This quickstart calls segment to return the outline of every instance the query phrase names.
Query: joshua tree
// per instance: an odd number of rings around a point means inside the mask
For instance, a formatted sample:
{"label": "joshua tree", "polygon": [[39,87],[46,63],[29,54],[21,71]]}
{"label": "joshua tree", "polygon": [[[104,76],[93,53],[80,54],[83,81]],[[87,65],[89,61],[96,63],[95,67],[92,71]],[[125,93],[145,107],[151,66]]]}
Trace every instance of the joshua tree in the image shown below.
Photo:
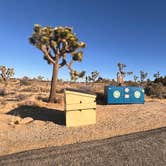
{"label": "joshua tree", "polygon": [[134,81],[137,82],[138,78],[138,76],[134,75]]}
{"label": "joshua tree", "polygon": [[159,71],[153,75],[155,79],[159,79],[160,77],[160,72]]}
{"label": "joshua tree", "polygon": [[147,76],[148,74],[148,73],[141,70],[140,71],[140,80],[142,84],[143,82]]}
{"label": "joshua tree", "polygon": [[44,77],[39,75],[38,77],[37,75],[37,80],[42,81],[44,80]]}
{"label": "joshua tree", "polygon": [[[82,62],[83,52],[80,50],[86,46],[84,42],[79,41],[79,40],[76,35],[70,27],[55,27],[55,28],[47,26],[48,27],[42,27],[41,25],[35,24],[34,26],[34,30],[32,35],[29,39],[30,43],[42,51],[44,55],[44,58],[48,63],[53,65],[53,71],[51,85],[49,100],[49,102],[55,102],[56,100],[56,90],[57,82],[58,72],[60,68],[66,65],[70,72],[71,78],[73,80],[75,80],[80,77],[84,77],[85,71],[80,72],[80,73],[75,70],[72,67],[72,65],[75,61]],[[68,63],[67,59],[67,55],[71,54],[71,59]]]}
{"label": "joshua tree", "polygon": [[6,81],[11,77],[14,75],[14,69],[12,68],[7,68],[4,66],[0,66],[0,72],[1,70],[0,76],[4,79],[2,80]]}
{"label": "joshua tree", "polygon": [[130,75],[134,73],[132,72],[124,72],[123,70],[126,66],[127,68],[126,64],[124,64],[118,63],[118,67],[119,71],[117,73],[117,79],[118,85],[122,86],[124,83],[124,78],[126,75]]}
{"label": "joshua tree", "polygon": [[99,72],[97,71],[93,71],[92,73],[91,71],[91,76],[89,76],[87,77],[88,81],[90,81],[95,82],[99,76]]}

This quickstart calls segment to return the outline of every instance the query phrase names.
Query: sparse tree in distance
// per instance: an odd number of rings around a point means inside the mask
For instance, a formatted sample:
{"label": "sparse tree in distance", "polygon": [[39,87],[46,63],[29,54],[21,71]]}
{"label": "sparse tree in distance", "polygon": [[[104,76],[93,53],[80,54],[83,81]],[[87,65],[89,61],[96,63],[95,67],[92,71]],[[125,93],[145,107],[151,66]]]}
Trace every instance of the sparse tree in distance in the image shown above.
{"label": "sparse tree in distance", "polygon": [[91,75],[87,77],[87,79],[90,83],[91,81],[94,82],[98,79],[99,75],[99,73],[96,69],[95,71],[91,72]]}
{"label": "sparse tree in distance", "polygon": [[138,76],[134,75],[134,81],[137,82],[138,78]]}
{"label": "sparse tree in distance", "polygon": [[118,67],[119,71],[117,73],[117,79],[118,85],[122,86],[124,83],[124,78],[126,75],[130,75],[134,73],[132,72],[124,72],[123,70],[126,66],[127,68],[126,64],[118,63]]}
{"label": "sparse tree in distance", "polygon": [[42,81],[44,80],[44,77],[40,75],[38,77],[37,75],[37,80]]}
{"label": "sparse tree in distance", "polygon": [[155,79],[159,79],[160,77],[160,72],[159,71],[153,75]]}
{"label": "sparse tree in distance", "polygon": [[6,81],[15,74],[14,71],[14,69],[12,68],[8,68],[4,66],[0,66],[0,73],[1,71],[0,75],[4,81]]}
{"label": "sparse tree in distance", "polygon": [[145,79],[146,77],[147,79],[148,73],[141,70],[140,71],[140,80],[142,85],[143,83],[143,82]]}
{"label": "sparse tree in distance", "polygon": [[[73,29],[69,27],[48,27],[50,26],[42,27],[41,25],[35,24],[32,36],[29,39],[30,43],[42,51],[44,55],[44,58],[48,63],[53,65],[53,71],[51,85],[49,100],[49,102],[53,102],[57,101],[56,94],[57,81],[58,77],[58,72],[61,67],[65,66],[69,69],[71,77],[71,80],[76,80],[76,79],[84,76],[85,75],[85,71],[80,72],[80,73],[75,70],[72,68],[72,64],[76,61],[81,62],[83,57],[82,47],[83,48],[85,48],[85,43],[80,41],[79,40],[76,35],[73,31]],[[69,55],[71,56],[71,59],[68,63],[67,58],[68,54]]]}

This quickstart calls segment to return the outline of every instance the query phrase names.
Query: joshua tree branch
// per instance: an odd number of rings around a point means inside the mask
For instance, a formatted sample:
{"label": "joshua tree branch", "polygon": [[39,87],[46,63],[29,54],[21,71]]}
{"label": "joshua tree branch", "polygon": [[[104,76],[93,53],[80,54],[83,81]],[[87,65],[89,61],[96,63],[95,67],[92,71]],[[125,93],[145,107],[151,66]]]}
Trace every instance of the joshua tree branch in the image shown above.
{"label": "joshua tree branch", "polygon": [[67,63],[66,61],[66,65],[70,71],[71,73],[73,70],[71,67],[71,65],[75,62],[72,60],[71,59],[70,63]]}
{"label": "joshua tree branch", "polygon": [[66,63],[66,54],[62,54],[61,57],[62,57],[62,61],[59,65],[59,68],[64,67],[62,66],[66,65],[67,61]]}
{"label": "joshua tree branch", "polygon": [[66,58],[66,54],[64,55],[63,56],[62,62],[59,64],[59,68],[63,67],[65,64],[71,72],[72,70],[71,65],[75,62],[72,60],[71,59],[70,63],[67,63]]}
{"label": "joshua tree branch", "polygon": [[59,64],[59,68],[64,67],[62,66],[66,65],[66,60],[64,59],[61,60],[63,61]]}
{"label": "joshua tree branch", "polygon": [[50,54],[46,46],[44,45],[42,45],[41,48],[42,52],[43,52],[45,57],[47,58],[50,63],[55,64],[55,61]]}
{"label": "joshua tree branch", "polygon": [[74,63],[73,59],[72,59],[69,64],[70,66]]}
{"label": "joshua tree branch", "polygon": [[65,40],[61,40],[61,41],[63,45],[61,51],[60,49],[61,54],[63,54],[68,51],[69,51],[68,46],[68,42]]}
{"label": "joshua tree branch", "polygon": [[59,68],[63,67],[65,64],[71,72],[72,70],[71,66],[74,62],[73,59],[69,62],[71,63],[67,63],[66,58],[66,54],[64,54],[62,55],[63,59],[62,57],[62,61],[59,65]]}
{"label": "joshua tree branch", "polygon": [[5,75],[1,73],[2,74],[0,74],[4,81],[8,80],[7,79]]}

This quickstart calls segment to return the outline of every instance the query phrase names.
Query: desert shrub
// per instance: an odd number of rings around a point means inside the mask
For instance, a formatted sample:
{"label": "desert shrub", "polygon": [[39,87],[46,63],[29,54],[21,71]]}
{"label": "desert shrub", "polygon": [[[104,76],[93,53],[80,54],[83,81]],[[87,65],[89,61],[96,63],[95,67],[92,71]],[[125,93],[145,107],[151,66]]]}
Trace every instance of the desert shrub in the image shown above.
{"label": "desert shrub", "polygon": [[139,86],[139,82],[128,81],[124,83],[127,85],[128,86]]}
{"label": "desert shrub", "polygon": [[30,80],[26,77],[24,77],[24,78],[20,80],[20,84],[22,87],[22,85],[26,86],[31,85],[31,84]]}
{"label": "desert shrub", "polygon": [[23,92],[39,92],[39,90],[35,87],[26,87],[28,88],[24,88],[20,91]]}
{"label": "desert shrub", "polygon": [[39,91],[45,93],[49,93],[50,92],[49,88],[45,87],[39,87]]}
{"label": "desert shrub", "polygon": [[165,87],[166,85],[166,76],[162,77],[160,77],[155,79],[154,82],[155,83],[162,83]]}
{"label": "desert shrub", "polygon": [[18,100],[16,101],[21,101],[27,99],[29,97],[27,95],[23,94],[18,94],[20,95],[17,95],[16,99]]}
{"label": "desert shrub", "polygon": [[43,97],[42,95],[38,95],[36,98],[36,99],[44,102],[48,102],[48,97]]}
{"label": "desert shrub", "polygon": [[19,121],[17,120],[13,122],[15,123],[13,124],[18,125],[19,123]]}
{"label": "desert shrub", "polygon": [[0,96],[6,96],[8,93],[8,91],[4,88],[2,89],[0,89]]}
{"label": "desert shrub", "polygon": [[[40,93],[37,97],[36,95],[36,99],[40,101],[47,102],[48,102],[48,96],[44,96],[41,94]],[[59,95],[58,96],[56,100],[56,101],[53,102],[56,103],[62,104],[64,100],[63,96]]]}
{"label": "desert shrub", "polygon": [[166,86],[165,86],[160,82],[158,83],[152,83],[148,84],[145,88],[145,94],[148,96],[160,98],[166,98]]}
{"label": "desert shrub", "polygon": [[31,86],[27,87],[26,87],[21,90],[23,92],[38,92],[45,93],[49,93],[50,89],[49,91],[49,88],[45,87]]}

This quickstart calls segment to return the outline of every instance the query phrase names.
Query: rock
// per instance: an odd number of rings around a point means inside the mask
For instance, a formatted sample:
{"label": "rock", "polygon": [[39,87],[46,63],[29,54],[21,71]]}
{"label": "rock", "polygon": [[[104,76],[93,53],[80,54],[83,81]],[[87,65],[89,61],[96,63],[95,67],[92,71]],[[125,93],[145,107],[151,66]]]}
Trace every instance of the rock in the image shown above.
{"label": "rock", "polygon": [[30,117],[27,117],[21,120],[21,124],[24,124],[31,123],[34,119]]}
{"label": "rock", "polygon": [[11,119],[8,124],[11,125],[16,125],[20,124],[21,118],[17,116],[12,116]]}

